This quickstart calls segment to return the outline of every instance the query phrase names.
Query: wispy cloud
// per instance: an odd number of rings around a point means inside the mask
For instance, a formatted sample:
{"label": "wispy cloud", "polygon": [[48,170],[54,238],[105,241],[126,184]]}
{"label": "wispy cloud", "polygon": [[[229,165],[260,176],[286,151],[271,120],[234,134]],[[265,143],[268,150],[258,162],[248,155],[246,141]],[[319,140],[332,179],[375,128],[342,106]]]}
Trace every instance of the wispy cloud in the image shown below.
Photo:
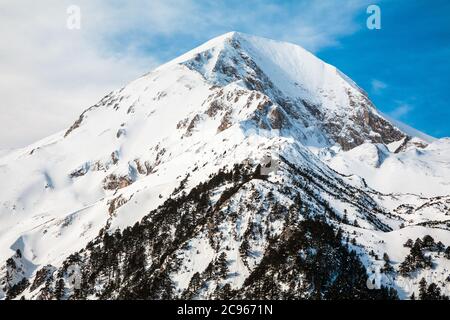
{"label": "wispy cloud", "polygon": [[[61,130],[70,124],[81,111],[93,104],[103,95],[138,76],[158,64],[152,56],[145,56],[129,47],[119,54],[108,50],[105,45],[97,40],[102,35],[94,33],[87,18],[89,10],[82,10],[82,28],[78,31],[71,31],[66,28],[67,11],[70,1],[48,0],[44,3],[30,0],[24,0],[17,2],[2,2],[0,12],[0,37],[2,41],[0,53],[0,94],[2,101],[0,108],[2,123],[0,130],[0,149],[22,146]],[[104,27],[110,22],[100,14],[95,22]]]}
{"label": "wispy cloud", "polygon": [[322,0],[324,1],[298,1],[296,6],[292,8],[287,8],[285,13],[288,18],[288,23],[280,23],[275,28],[276,34],[284,34],[285,40],[295,42],[313,51],[317,51],[324,47],[338,45],[341,37],[354,33],[365,26],[365,20],[358,21],[354,18],[363,13],[371,2],[366,0],[334,1]]}
{"label": "wispy cloud", "polygon": [[387,88],[387,84],[379,80],[375,79],[374,78],[371,82],[371,89],[373,93],[378,94],[382,91]]}
{"label": "wispy cloud", "polygon": [[407,103],[401,102],[397,102],[397,105],[395,109],[390,112],[389,111],[389,115],[395,119],[399,119],[400,120],[410,113],[414,109],[413,106]]}
{"label": "wispy cloud", "polygon": [[[355,23],[355,16],[364,11],[368,1],[364,0],[336,1],[332,0],[312,1],[287,1],[251,0],[245,1],[167,0],[129,1],[47,0],[43,1],[21,0],[0,3],[0,35],[2,42],[0,56],[0,93],[2,100],[0,107],[3,123],[0,129],[0,148],[21,146],[60,130],[69,125],[82,110],[94,103],[105,93],[148,71],[160,63],[178,53],[181,45],[183,50],[191,47],[219,34],[234,30],[295,42],[313,51],[324,47],[338,44],[341,37],[353,33],[365,23]],[[72,4],[79,5],[82,14],[81,31],[71,31],[66,28],[67,7]]]}
{"label": "wispy cloud", "polygon": [[119,38],[128,43],[138,40],[148,43],[164,36],[173,37],[187,35],[203,40],[232,30],[246,32],[263,36],[295,42],[312,51],[316,51],[324,47],[339,44],[340,37],[351,34],[361,28],[365,27],[365,20],[357,21],[354,17],[365,13],[366,7],[371,3],[379,1],[359,0],[348,0],[344,2],[332,0],[311,1],[307,0],[287,1],[263,0],[220,0],[216,1],[202,0],[167,0],[135,1],[131,3],[127,1],[96,1],[96,5],[89,4],[87,8],[97,16],[100,11],[104,17],[99,20],[109,22],[101,28],[106,29],[109,37]]}

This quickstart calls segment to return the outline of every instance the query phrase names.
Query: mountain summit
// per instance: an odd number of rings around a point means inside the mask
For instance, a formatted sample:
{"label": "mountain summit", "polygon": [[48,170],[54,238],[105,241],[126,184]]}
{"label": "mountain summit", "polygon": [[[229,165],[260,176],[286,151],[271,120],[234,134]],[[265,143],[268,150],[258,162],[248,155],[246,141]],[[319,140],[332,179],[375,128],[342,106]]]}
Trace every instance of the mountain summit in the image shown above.
{"label": "mountain summit", "polygon": [[[414,291],[417,297],[419,276],[431,266],[442,277],[448,275],[449,261],[441,253],[450,243],[448,216],[450,205],[450,143],[447,139],[436,140],[394,123],[377,111],[365,92],[340,71],[296,45],[233,32],[219,37],[163,65],[119,90],[112,92],[82,113],[70,128],[25,148],[1,155],[0,163],[0,299],[95,299],[252,298],[263,299],[408,298]],[[434,240],[410,253],[404,242],[427,235]],[[375,291],[366,283],[373,270],[385,270]]]}
{"label": "mountain summit", "polygon": [[[336,141],[344,150],[348,150],[367,141],[385,143],[397,141],[405,137],[403,133],[380,115],[364,93],[355,83],[334,67],[322,61],[299,46],[235,32],[233,32],[214,39],[182,56],[159,69],[163,69],[174,64],[181,64],[199,73],[211,84],[223,87],[235,84],[246,89],[263,93],[274,107],[278,120],[277,126],[283,125],[283,129],[295,131],[296,139],[300,139],[305,145],[333,145]],[[268,123],[259,123],[264,127]]]}

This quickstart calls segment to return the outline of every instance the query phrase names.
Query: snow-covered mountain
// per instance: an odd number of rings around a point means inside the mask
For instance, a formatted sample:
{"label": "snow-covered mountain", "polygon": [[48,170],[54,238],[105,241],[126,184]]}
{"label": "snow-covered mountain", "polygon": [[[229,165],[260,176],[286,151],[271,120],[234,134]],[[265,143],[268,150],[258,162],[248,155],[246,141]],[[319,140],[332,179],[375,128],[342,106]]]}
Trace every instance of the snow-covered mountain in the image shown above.
{"label": "snow-covered mountain", "polygon": [[[112,92],[82,114],[70,128],[25,148],[0,155],[0,298],[50,299],[87,298],[189,298],[392,298],[396,289],[399,298],[419,297],[419,281],[424,276],[444,292],[449,280],[450,252],[443,253],[450,244],[450,139],[437,140],[393,122],[378,111],[363,90],[341,72],[298,46],[234,32],[216,38],[147,74],[119,90]],[[428,235],[434,238],[415,243],[411,248],[403,243]],[[378,290],[368,285],[373,279]]]}

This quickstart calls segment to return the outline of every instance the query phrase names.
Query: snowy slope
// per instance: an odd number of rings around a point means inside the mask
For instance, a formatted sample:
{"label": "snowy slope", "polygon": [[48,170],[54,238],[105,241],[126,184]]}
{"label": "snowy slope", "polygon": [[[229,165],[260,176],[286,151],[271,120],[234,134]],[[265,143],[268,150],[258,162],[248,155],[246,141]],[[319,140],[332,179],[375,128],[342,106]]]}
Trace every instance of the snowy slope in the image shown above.
{"label": "snowy slope", "polygon": [[[270,180],[250,179],[227,201],[225,211],[238,216],[238,221],[220,220],[219,243],[214,247],[204,226],[173,253],[183,261],[179,271],[170,274],[178,290],[186,290],[194,273],[201,272],[225,250],[236,259],[230,259],[229,268],[237,274],[227,281],[238,290],[260,263],[269,241],[267,236],[254,237],[250,244],[254,254],[242,260],[239,251],[247,230],[258,224],[272,236],[281,236],[286,229],[284,222],[271,216],[275,206],[293,207],[296,197],[302,198],[313,215],[329,212],[329,222],[336,227],[343,225],[350,234],[354,231],[353,221],[357,222],[358,241],[363,246],[375,246],[374,236],[386,242],[376,250],[386,250],[399,262],[408,252],[395,249],[406,234],[420,236],[430,228],[423,226],[418,229],[417,224],[438,221],[444,225],[429,231],[449,246],[450,236],[445,226],[448,209],[444,200],[431,197],[449,194],[450,146],[447,140],[428,141],[410,139],[411,132],[391,122],[378,112],[363,91],[345,75],[298,46],[234,32],[217,38],[156,69],[119,90],[112,92],[82,114],[70,128],[27,147],[0,156],[0,283],[10,275],[5,262],[19,252],[24,271],[0,289],[0,299],[24,278],[32,281],[63,266],[71,254],[85,249],[88,243],[116,230],[123,230],[144,218],[149,219],[174,199],[180,199],[193,188],[208,182],[219,172],[244,164],[253,168],[271,158]],[[210,189],[211,205],[221,203],[222,196],[235,181]],[[19,290],[26,298],[36,298],[43,284]],[[359,254],[367,268],[376,263],[361,246]],[[448,262],[441,258],[437,263],[439,270],[448,270]],[[261,209],[252,208],[251,200],[257,194]],[[412,206],[413,215],[401,211],[402,206]],[[210,297],[213,293],[205,290],[199,297]],[[301,221],[306,213],[299,210],[296,214]],[[402,222],[404,226],[402,236],[398,235]],[[235,235],[224,239],[224,234]]]}
{"label": "snowy slope", "polygon": [[440,139],[431,143],[424,148],[411,145],[406,150],[396,153],[389,150],[384,146],[380,146],[368,143],[359,146],[347,152],[342,152],[328,160],[328,164],[334,169],[344,174],[356,174],[364,179],[372,187],[384,193],[411,193],[430,197],[435,196],[444,196],[450,194],[450,139]]}

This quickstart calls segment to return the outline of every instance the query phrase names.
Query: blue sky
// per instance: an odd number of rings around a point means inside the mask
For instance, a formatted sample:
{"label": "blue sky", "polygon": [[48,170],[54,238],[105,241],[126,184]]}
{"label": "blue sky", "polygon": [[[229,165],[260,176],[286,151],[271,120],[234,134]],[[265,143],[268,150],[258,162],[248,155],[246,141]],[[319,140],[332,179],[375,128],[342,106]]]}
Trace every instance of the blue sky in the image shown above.
{"label": "blue sky", "polygon": [[[450,136],[450,89],[450,0],[235,0],[95,0],[42,0],[46,4],[33,0],[0,2],[0,36],[2,40],[0,67],[0,94],[2,98],[0,109],[4,126],[0,127],[0,149],[23,146],[67,127],[84,110],[110,91],[120,87],[157,66],[214,37],[230,31],[238,31],[299,44],[340,69],[365,89],[380,110],[405,123],[436,137]],[[375,3],[381,7],[382,30],[366,29],[367,6]],[[67,8],[72,5],[80,6],[81,14],[81,30],[67,30],[66,23],[68,17]]]}
{"label": "blue sky", "polygon": [[319,57],[339,67],[367,91],[379,109],[420,130],[437,137],[450,136],[450,1],[396,1],[384,1],[380,5],[382,12],[382,30],[371,31],[364,28],[349,36],[341,38],[339,46],[322,49],[318,53]]}

